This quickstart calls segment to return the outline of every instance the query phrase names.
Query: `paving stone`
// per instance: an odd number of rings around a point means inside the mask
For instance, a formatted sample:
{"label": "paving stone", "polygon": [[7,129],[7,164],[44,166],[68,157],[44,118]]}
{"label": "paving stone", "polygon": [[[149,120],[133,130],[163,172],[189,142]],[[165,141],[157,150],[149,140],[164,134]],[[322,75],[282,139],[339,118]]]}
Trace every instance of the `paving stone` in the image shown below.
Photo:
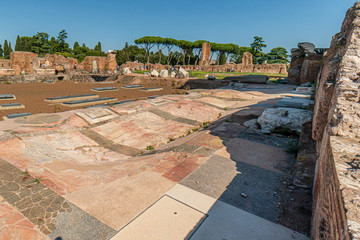
{"label": "paving stone", "polygon": [[185,119],[191,119],[194,123],[199,122],[207,122],[216,120],[220,116],[224,113],[224,110],[219,110],[218,108],[209,106],[192,100],[183,100],[181,101],[160,106],[158,111],[160,110],[172,115]]}
{"label": "paving stone", "polygon": [[8,202],[0,196],[0,220],[1,224],[0,233],[0,239],[6,240],[15,239],[23,240],[27,239],[36,240],[48,240],[49,238],[43,233],[39,229],[12,206]]}
{"label": "paving stone", "polygon": [[[282,185],[282,174],[260,168],[226,158],[215,155],[186,178],[180,182],[180,184],[236,207],[271,221],[275,222],[278,213],[276,205],[279,200],[277,195],[273,196],[265,191],[272,192],[277,190],[278,185]],[[241,193],[246,193],[248,198],[241,197]]]}
{"label": "paving stone", "polygon": [[293,137],[294,136],[288,136],[274,134],[268,135],[266,134],[256,133],[250,130],[246,130],[237,135],[238,138],[244,139],[264,144],[285,149],[287,151],[293,151],[297,148],[298,144],[298,139]]}
{"label": "paving stone", "polygon": [[58,122],[61,118],[61,116],[57,114],[38,114],[36,115],[26,116],[26,118],[16,119],[15,122],[25,124],[50,124]]}
{"label": "paving stone", "polygon": [[[92,130],[118,144],[140,149],[141,150],[145,150],[150,144],[155,148],[168,142],[170,137],[177,138],[187,133],[187,131],[193,128],[193,126],[173,121],[174,120],[168,120],[150,112],[138,112],[138,113],[121,117],[117,120],[105,124],[97,127],[92,128]],[[160,131],[163,134],[159,134]]]}
{"label": "paving stone", "polygon": [[[0,187],[0,196],[6,200],[33,224],[39,228],[45,235],[52,233],[49,237],[61,236],[65,239],[107,239],[115,233],[115,230],[96,219],[74,205],[68,202],[62,197],[56,194],[49,194],[50,189],[41,183],[36,182],[36,180],[5,161],[0,159],[0,176],[1,180]],[[18,175],[33,181],[24,183],[14,182]],[[10,174],[13,177],[9,177],[9,172],[2,167],[6,166],[11,169]],[[14,195],[22,197],[15,198]],[[80,220],[85,220],[82,222],[76,222]],[[44,196],[40,193],[45,192]],[[89,236],[95,238],[87,238]]]}
{"label": "paving stone", "polygon": [[[185,239],[194,231],[196,230],[206,216],[201,212],[196,210],[169,197],[165,196],[158,201],[113,237],[112,240],[118,240],[147,239],[152,240]],[[175,229],[174,226],[178,226]]]}

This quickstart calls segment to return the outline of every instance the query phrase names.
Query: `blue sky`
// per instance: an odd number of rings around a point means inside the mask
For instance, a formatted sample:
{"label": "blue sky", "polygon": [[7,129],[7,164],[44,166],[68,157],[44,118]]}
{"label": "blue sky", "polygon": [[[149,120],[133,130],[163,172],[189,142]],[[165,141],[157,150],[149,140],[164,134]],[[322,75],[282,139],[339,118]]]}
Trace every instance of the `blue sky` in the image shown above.
{"label": "blue sky", "polygon": [[329,47],[332,36],[339,31],[347,9],[353,5],[356,1],[342,0],[224,0],[185,0],[181,1],[157,0],[118,1],[114,0],[88,0],[84,1],[76,0],[63,0],[59,1],[47,0],[2,0],[0,19],[1,24],[0,37],[0,44],[6,39],[11,40],[13,48],[17,36],[31,36],[39,32],[46,32],[56,37],[63,28],[68,32],[68,41],[72,47],[75,40],[92,48],[100,40],[104,50],[115,49],[121,49],[127,41],[131,45],[135,39],[148,35],[167,37],[192,41],[199,40],[206,40],[221,43],[233,43],[243,46],[249,46],[255,36],[262,36],[268,46],[264,51],[268,52],[272,48],[280,46],[290,49],[296,46],[298,42],[307,41],[313,42],[318,47]]}

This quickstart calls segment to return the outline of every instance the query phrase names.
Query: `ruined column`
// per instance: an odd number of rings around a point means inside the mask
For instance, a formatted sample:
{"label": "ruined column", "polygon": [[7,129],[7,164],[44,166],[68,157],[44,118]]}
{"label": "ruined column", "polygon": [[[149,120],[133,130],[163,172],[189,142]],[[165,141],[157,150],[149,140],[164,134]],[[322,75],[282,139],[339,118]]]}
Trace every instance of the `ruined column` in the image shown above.
{"label": "ruined column", "polygon": [[209,42],[204,42],[202,45],[202,50],[201,59],[199,64],[200,66],[204,66],[205,67],[210,65],[210,59],[211,51],[211,47]]}

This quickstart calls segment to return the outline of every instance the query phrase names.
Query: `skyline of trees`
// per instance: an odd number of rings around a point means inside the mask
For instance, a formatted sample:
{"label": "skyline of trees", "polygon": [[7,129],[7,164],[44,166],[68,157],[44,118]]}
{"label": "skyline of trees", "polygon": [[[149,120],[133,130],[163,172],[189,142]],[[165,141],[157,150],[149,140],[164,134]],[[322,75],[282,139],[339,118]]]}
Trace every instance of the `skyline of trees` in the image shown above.
{"label": "skyline of trees", "polygon": [[[67,42],[68,35],[65,29],[59,32],[58,37],[52,37],[47,33],[43,32],[39,32],[31,37],[27,36],[17,36],[15,47],[15,51],[25,51],[37,53],[40,57],[44,57],[47,54],[53,54],[62,55],[66,57],[73,57],[77,59],[81,62],[87,56],[107,56],[102,50],[101,41],[92,49],[88,47],[83,43],[81,47],[78,42],[74,42],[74,48],[71,48]],[[6,40],[4,42],[4,48],[0,43],[0,58],[9,59],[12,51],[11,43]]]}
{"label": "skyline of trees", "polygon": [[[243,53],[247,51],[253,54],[253,60],[254,64],[260,64],[266,61],[269,63],[288,63],[288,53],[286,49],[282,47],[278,47],[271,49],[269,53],[264,53],[262,49],[267,46],[262,37],[255,36],[253,41],[249,47],[239,45],[232,43],[217,43],[204,40],[198,40],[193,42],[185,40],[179,40],[172,38],[163,38],[159,36],[145,36],[134,41],[135,45],[130,45],[126,43],[124,48],[117,50],[117,63],[121,64],[127,61],[137,61],[145,63],[156,63],[176,65],[182,64],[183,65],[189,64],[198,65],[202,52],[202,44],[208,41],[211,47],[210,59],[215,61],[217,65],[221,65],[227,62],[241,63]],[[78,41],[75,41],[72,49],[67,42],[68,36],[67,31],[61,30],[56,38],[44,32],[39,32],[31,37],[27,36],[17,36],[15,47],[15,51],[27,51],[37,53],[41,58],[48,54],[56,54],[76,58],[81,62],[87,56],[106,56],[106,53],[102,51],[102,45],[100,41],[92,48],[87,47],[84,42],[81,46]],[[0,43],[0,58],[9,59],[12,51],[11,42],[5,40],[3,47]]]}

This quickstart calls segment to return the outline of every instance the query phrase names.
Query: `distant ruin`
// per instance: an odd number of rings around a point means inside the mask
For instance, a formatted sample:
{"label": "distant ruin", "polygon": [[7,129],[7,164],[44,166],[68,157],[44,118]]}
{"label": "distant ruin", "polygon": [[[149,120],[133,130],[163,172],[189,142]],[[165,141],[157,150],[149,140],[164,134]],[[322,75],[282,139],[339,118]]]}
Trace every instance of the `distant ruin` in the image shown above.
{"label": "distant ruin", "polygon": [[[202,71],[225,72],[230,72],[259,73],[264,73],[287,74],[287,69],[286,64],[270,64],[266,63],[260,64],[253,64],[253,57],[251,53],[245,52],[242,58],[242,63],[238,64],[233,63],[229,63],[222,65],[208,65],[209,61],[202,55],[202,59],[199,65],[177,65],[174,67],[180,67],[188,71]],[[139,70],[143,69],[148,70],[168,70],[172,67],[171,65],[153,64],[145,64],[137,62],[127,62],[123,64],[122,63],[121,68],[129,67],[132,70]],[[203,44],[203,49],[205,47],[205,51],[211,51],[207,49],[206,43],[205,46]]]}
{"label": "distant ruin", "polygon": [[308,42],[298,43],[298,48],[292,48],[291,53],[292,57],[289,70],[288,81],[289,84],[299,85],[306,82],[315,82],[319,74],[321,65],[323,61],[323,54],[328,49],[322,48],[315,48],[314,44]]}
{"label": "distant ruin", "polygon": [[210,61],[211,47],[209,42],[205,42],[202,44],[202,48],[201,59],[199,65],[202,66],[208,66],[210,65]]}
{"label": "distant ruin", "polygon": [[60,73],[69,73],[78,70],[84,70],[90,73],[101,73],[99,74],[113,73],[116,69],[116,60],[114,52],[108,52],[107,57],[89,56],[85,57],[83,62],[79,63],[77,59],[73,58],[67,58],[63,56],[54,54],[47,54],[42,58],[38,56],[38,54],[30,52],[15,51],[10,54],[10,60],[0,60],[0,75],[24,75],[28,74],[47,75],[54,75]]}
{"label": "distant ruin", "polygon": [[[61,55],[51,54],[46,54],[45,57],[39,57],[37,53],[18,51],[10,53],[10,60],[0,60],[0,76],[27,75],[47,75],[68,74],[72,72],[81,71],[93,74],[108,74],[116,72],[117,68],[116,55],[116,51],[109,51],[106,57],[92,56],[85,57],[83,62],[79,63],[77,59],[73,58],[68,58]],[[229,63],[222,65],[210,65],[210,55],[211,49],[209,43],[205,42],[202,47],[202,53],[199,65],[178,65],[174,67],[180,67],[188,71],[197,71],[229,72],[264,73],[287,74],[287,69],[286,64],[268,64],[266,63],[254,65],[253,62],[253,57],[251,53],[247,52],[243,53],[242,63],[238,64],[233,63]],[[121,69],[128,67],[133,71],[138,70],[170,70],[173,66],[169,65],[155,64],[145,64],[137,62],[127,62],[118,68]]]}

